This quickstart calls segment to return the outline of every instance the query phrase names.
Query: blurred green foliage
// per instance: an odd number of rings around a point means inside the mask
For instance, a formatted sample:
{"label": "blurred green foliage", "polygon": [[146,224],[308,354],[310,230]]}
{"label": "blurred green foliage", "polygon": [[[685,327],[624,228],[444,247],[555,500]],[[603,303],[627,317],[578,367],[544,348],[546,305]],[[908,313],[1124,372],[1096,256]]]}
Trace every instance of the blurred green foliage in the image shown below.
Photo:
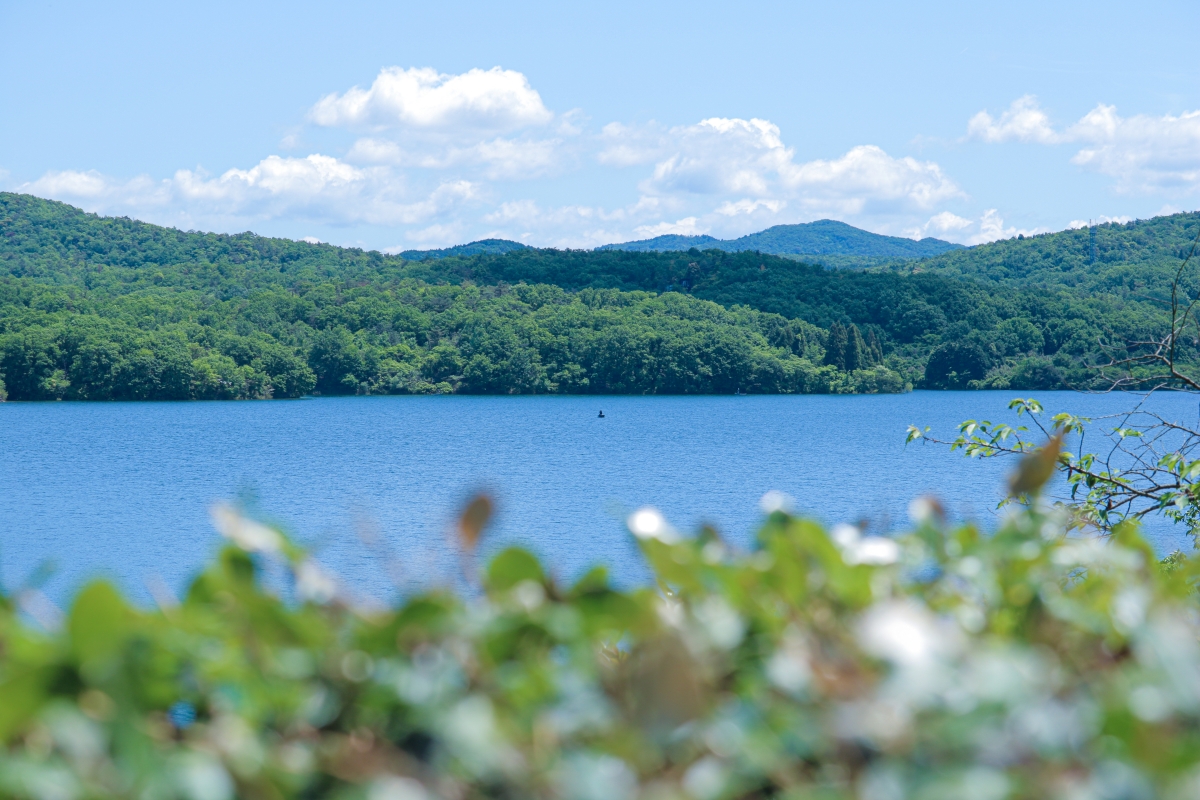
{"label": "blurred green foliage", "polygon": [[[176,603],[164,596],[157,611],[134,607],[106,582],[84,587],[60,621],[28,591],[0,604],[0,795],[33,798],[488,798],[867,798],[1195,798],[1200,791],[1200,560],[1177,553],[1161,565],[1133,525],[1118,526],[1109,539],[1067,534],[1062,512],[1035,503],[1015,509],[991,535],[945,522],[935,501],[917,500],[910,533],[888,540],[842,525],[831,531],[786,513],[784,497],[766,496],[767,515],[752,552],[736,552],[709,529],[683,538],[653,509],[638,510],[627,521],[655,577],[651,586],[625,591],[614,588],[600,568],[563,587],[523,549],[506,549],[477,571],[471,559],[491,504],[472,503],[461,526],[466,588],[414,594],[392,608],[356,606],[320,566],[277,531],[218,506],[213,520],[231,542]],[[260,575],[272,563],[292,576],[278,594],[265,588]],[[48,629],[36,627],[18,608],[33,612]]]}

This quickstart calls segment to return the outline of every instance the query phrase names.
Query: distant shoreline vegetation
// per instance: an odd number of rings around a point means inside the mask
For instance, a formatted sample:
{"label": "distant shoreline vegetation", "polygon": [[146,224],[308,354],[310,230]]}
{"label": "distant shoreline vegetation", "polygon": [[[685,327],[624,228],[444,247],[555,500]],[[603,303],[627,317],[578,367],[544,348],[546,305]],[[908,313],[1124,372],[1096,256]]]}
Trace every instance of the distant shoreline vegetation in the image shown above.
{"label": "distant shoreline vegetation", "polygon": [[493,239],[436,253],[395,255],[246,235],[189,233],[121,218],[105,218],[32,196],[0,193],[0,393],[13,400],[232,399],[367,394],[685,394],[901,392],[913,388],[1088,388],[1097,380],[1089,365],[1106,356],[1105,345],[1142,338],[1165,324],[1154,299],[1168,286],[1181,244],[1196,230],[1197,215],[1178,215],[1149,221],[998,243],[872,269],[831,269],[794,257],[715,249],[660,252],[542,250]]}

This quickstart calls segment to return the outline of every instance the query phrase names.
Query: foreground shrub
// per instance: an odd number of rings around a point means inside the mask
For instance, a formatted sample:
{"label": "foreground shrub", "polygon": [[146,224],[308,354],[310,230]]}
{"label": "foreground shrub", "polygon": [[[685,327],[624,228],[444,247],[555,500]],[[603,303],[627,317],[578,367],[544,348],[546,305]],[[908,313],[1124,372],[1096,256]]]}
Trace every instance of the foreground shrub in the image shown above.
{"label": "foreground shrub", "polygon": [[[14,609],[31,597],[9,599],[0,619],[0,794],[17,797],[258,798],[302,797],[391,798],[795,798],[1192,798],[1200,796],[1200,619],[1195,588],[1200,562],[1177,554],[1161,565],[1133,526],[1120,526],[1108,540],[1066,534],[1058,512],[1036,507],[1014,511],[993,534],[942,522],[935,503],[916,502],[914,530],[895,539],[868,537],[845,525],[832,530],[772,509],[751,553],[736,553],[709,530],[683,539],[653,509],[636,512],[628,521],[655,576],[654,587],[617,591],[597,569],[567,588],[555,584],[531,555],[513,548],[494,556],[471,591],[422,593],[394,609],[352,608],[320,567],[273,530],[218,508],[217,524],[233,541],[178,602],[150,612],[132,607],[107,583],[95,583],[82,590],[56,632],[41,632]],[[270,561],[286,564],[292,578],[282,599],[264,587],[260,568]],[[487,509],[477,502],[463,518],[465,572]]]}

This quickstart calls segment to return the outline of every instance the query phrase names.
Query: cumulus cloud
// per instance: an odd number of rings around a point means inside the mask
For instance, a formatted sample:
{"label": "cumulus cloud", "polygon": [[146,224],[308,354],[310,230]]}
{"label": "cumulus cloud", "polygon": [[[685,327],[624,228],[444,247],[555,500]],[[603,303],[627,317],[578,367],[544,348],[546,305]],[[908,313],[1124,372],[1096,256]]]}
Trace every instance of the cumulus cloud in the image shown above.
{"label": "cumulus cloud", "polygon": [[344,162],[358,167],[389,166],[410,173],[418,171],[448,175],[474,182],[528,180],[559,172],[577,157],[578,147],[565,144],[579,139],[582,116],[576,109],[557,116],[548,109],[522,73],[497,67],[490,70],[474,69],[458,75],[440,73],[431,68],[391,68],[383,69],[368,90],[357,87],[321,98],[309,111],[308,121],[321,126],[340,128],[359,134],[346,151]]}
{"label": "cumulus cloud", "polygon": [[401,177],[388,168],[358,168],[332,157],[315,154],[302,158],[267,157],[249,169],[231,169],[215,178],[200,170],[178,170],[173,177],[157,182],[143,175],[124,182],[95,172],[52,172],[35,181],[21,185],[17,191],[78,203],[90,210],[108,213],[139,212],[158,219],[168,212],[185,219],[239,217],[256,220],[295,218],[335,224],[416,224],[457,207],[477,196],[479,187],[466,180],[447,180],[421,196],[412,197]]}
{"label": "cumulus cloud", "polygon": [[430,129],[465,128],[492,130],[509,130],[551,122],[553,115],[522,73],[495,67],[489,70],[473,69],[459,75],[439,73],[435,69],[390,67],[382,70],[368,89],[354,87],[342,94],[333,93],[322,98],[310,110],[310,119],[318,125],[330,127],[373,128],[406,127]]}
{"label": "cumulus cloud", "polygon": [[396,142],[374,138],[359,139],[352,146],[346,156],[348,162],[359,164],[385,164],[394,166],[432,170],[465,169],[478,169],[484,177],[494,180],[521,180],[540,177],[555,169],[560,163],[559,140],[534,140],[497,137],[464,147],[450,146],[433,151],[404,147]]}
{"label": "cumulus cloud", "polygon": [[1086,143],[1071,161],[1076,164],[1117,179],[1118,189],[1137,191],[1172,190],[1193,191],[1200,188],[1200,111],[1158,117],[1142,115],[1124,118],[1118,115],[1115,106],[1099,105],[1066,132],[1067,139]]}
{"label": "cumulus cloud", "polygon": [[741,215],[752,215],[762,209],[774,214],[786,208],[787,202],[783,200],[755,199],[756,200],[742,199],[737,201],[726,201],[715,209],[715,213],[729,217],[735,217]]}
{"label": "cumulus cloud", "polygon": [[610,166],[624,167],[648,164],[663,156],[669,148],[670,136],[669,131],[654,123],[646,125],[627,125],[617,122],[611,122],[602,127],[600,138],[601,147],[596,157],[599,163]]}
{"label": "cumulus cloud", "polygon": [[[551,112],[523,73],[498,67],[445,75],[431,68],[384,68],[367,88],[356,87],[320,98],[309,111],[307,124],[292,129],[283,142],[294,155],[275,155],[213,175],[199,168],[180,170],[167,179],[117,179],[94,172],[53,172],[21,187],[24,191],[71,201],[95,211],[123,213],[179,226],[241,229],[257,220],[303,221],[295,235],[313,233],[308,223],[402,227],[387,233],[388,241],[440,245],[493,235],[541,244],[579,247],[671,233],[736,236],[771,225],[833,216],[883,232],[919,229],[942,204],[965,196],[936,163],[892,155],[873,145],[856,146],[835,157],[804,160],[787,144],[779,127],[767,119],[710,117],[686,126],[611,123],[595,130],[580,111]],[[581,201],[539,206],[517,182],[558,177],[574,169],[598,166],[624,176],[626,196],[608,206]],[[343,130],[321,134],[325,141],[342,141],[336,155],[296,153],[313,125]],[[597,182],[594,170],[569,191],[587,190]]]}
{"label": "cumulus cloud", "polygon": [[1039,107],[1034,95],[1026,95],[1013,102],[1007,110],[1002,113],[999,120],[994,119],[986,110],[978,112],[968,123],[968,138],[993,143],[1012,141],[1034,142],[1046,144],[1058,142],[1058,134],[1053,130],[1048,116]]}
{"label": "cumulus cloud", "polygon": [[810,200],[819,201],[826,198],[843,202],[852,214],[860,211],[871,201],[909,205],[923,209],[952,198],[963,196],[962,191],[942,171],[936,163],[918,161],[910,157],[894,158],[876,146],[867,145],[853,148],[843,158],[828,161],[818,160],[799,165],[793,172],[792,184],[806,193]]}
{"label": "cumulus cloud", "polygon": [[931,235],[936,236],[950,234],[969,228],[973,224],[971,220],[962,217],[948,211],[944,211],[931,217],[920,230],[915,233],[920,237]]}
{"label": "cumulus cloud", "polygon": [[[1126,215],[1110,216],[1106,215],[1102,215],[1094,219],[1088,220],[1073,220],[1068,224],[1068,228],[1073,230],[1096,225],[1101,225],[1111,223],[1125,224],[1133,221],[1134,217]],[[1166,213],[1179,213],[1176,211],[1170,211]]]}
{"label": "cumulus cloud", "polygon": [[987,209],[978,222],[978,231],[973,235],[967,238],[965,243],[973,245],[1003,239],[1012,238],[1019,235],[1029,236],[1044,232],[1045,230],[1037,227],[1029,229],[1006,226],[1003,219],[997,209]]}
{"label": "cumulus cloud", "polygon": [[696,125],[676,128],[671,131],[671,154],[656,164],[651,178],[642,184],[642,191],[648,194],[667,194],[677,192],[696,194],[727,194],[761,196],[768,195],[791,164],[793,152],[782,145],[778,127],[765,120],[709,118]]}
{"label": "cumulus cloud", "polygon": [[648,238],[666,233],[680,233],[691,235],[705,232],[694,217],[671,222],[638,222],[654,219],[660,215],[662,206],[657,199],[641,198],[630,205],[609,209],[596,206],[572,205],[544,208],[532,199],[505,201],[482,219],[494,228],[486,235],[528,241],[536,241],[545,246],[572,248],[590,247],[637,238]]}
{"label": "cumulus cloud", "polygon": [[792,200],[807,210],[852,214],[861,213],[869,204],[926,208],[962,193],[935,163],[893,157],[874,145],[857,146],[837,159],[797,162],[794,150],[784,144],[779,127],[766,120],[711,118],[694,125],[649,133],[609,126],[605,131],[606,146],[598,158],[605,163],[633,163],[655,152],[660,156],[650,176],[639,187],[644,194],[661,197],[679,195],[733,196],[719,205],[719,213],[729,217],[764,210],[777,214]]}
{"label": "cumulus cloud", "polygon": [[947,211],[933,215],[924,224],[905,230],[904,234],[917,240],[929,236],[968,245],[976,245],[998,240],[1011,238],[1021,235],[1029,236],[1046,231],[1040,228],[1025,229],[1006,225],[998,209],[986,209],[978,219],[966,218]]}
{"label": "cumulus cloud", "polygon": [[1200,110],[1177,115],[1120,117],[1115,106],[1099,104],[1073,125],[1056,131],[1032,95],[1017,99],[996,121],[984,110],[968,121],[968,138],[994,143],[1013,141],[1034,142],[1044,144],[1075,144],[1081,147],[1072,159],[1072,163],[1115,179],[1118,191],[1148,192],[1161,191],[1191,192],[1200,189]]}
{"label": "cumulus cloud", "polygon": [[635,228],[634,233],[640,238],[652,238],[665,235],[682,235],[689,236],[702,234],[706,232],[699,225],[697,217],[687,217],[673,222],[660,222],[654,225],[643,225]]}

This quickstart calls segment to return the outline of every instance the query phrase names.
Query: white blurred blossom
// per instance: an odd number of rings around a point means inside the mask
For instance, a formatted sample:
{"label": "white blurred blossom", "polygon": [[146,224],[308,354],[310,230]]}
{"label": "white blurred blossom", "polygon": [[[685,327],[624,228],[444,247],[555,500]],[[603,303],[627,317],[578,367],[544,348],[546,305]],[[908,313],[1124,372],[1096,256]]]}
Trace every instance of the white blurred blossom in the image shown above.
{"label": "white blurred blossom", "polygon": [[900,551],[899,544],[890,538],[873,536],[863,537],[857,527],[844,524],[835,525],[831,533],[832,538],[842,551],[844,561],[851,565],[865,564],[872,565],[886,565],[895,563],[899,559]]}
{"label": "white blurred blossom", "polygon": [[432,797],[421,783],[413,779],[392,775],[387,775],[376,779],[370,784],[367,793],[367,800],[431,800]]}
{"label": "white blurred blossom", "polygon": [[695,607],[693,613],[711,642],[720,649],[731,649],[741,643],[745,630],[745,622],[734,608],[718,595],[714,595],[707,598]]}
{"label": "white blurred blossom", "polygon": [[760,499],[759,504],[761,511],[765,514],[770,514],[776,512],[782,512],[791,513],[794,507],[794,498],[783,492],[776,490],[768,490]]}
{"label": "white blurred blossom", "polygon": [[665,543],[670,544],[679,541],[679,535],[666,521],[662,514],[656,509],[652,507],[643,507],[630,515],[627,520],[628,529],[639,539],[656,539]]}
{"label": "white blurred blossom", "polygon": [[785,632],[778,647],[767,662],[766,673],[769,680],[779,688],[792,694],[798,694],[808,686],[812,673],[807,648],[799,631],[793,627],[789,627]]}
{"label": "white blurred blossom", "polygon": [[858,639],[866,652],[902,666],[920,666],[956,653],[960,645],[954,626],[943,623],[923,606],[910,600],[886,601],[869,609],[861,620],[857,630]]}
{"label": "white blurred blossom", "polygon": [[728,778],[728,770],[719,760],[711,757],[705,757],[690,766],[683,776],[683,787],[689,796],[698,800],[709,800],[718,796],[722,791]]}
{"label": "white blurred blossom", "polygon": [[567,800],[630,800],[636,795],[637,785],[636,775],[624,761],[614,756],[579,752],[568,755],[558,769],[555,776],[561,797]]}
{"label": "white blurred blossom", "polygon": [[220,534],[244,550],[251,552],[276,553],[282,549],[284,538],[275,530],[243,516],[233,507],[228,504],[218,503],[210,508],[210,515],[215,527]]}
{"label": "white blurred blossom", "polygon": [[211,755],[194,750],[180,757],[172,772],[178,782],[182,794],[189,800],[229,800],[233,797],[234,789],[233,781],[219,760]]}
{"label": "white blurred blossom", "polygon": [[320,604],[327,603],[337,595],[337,584],[333,576],[329,573],[314,559],[310,557],[303,560],[295,569],[297,595],[303,600]]}

